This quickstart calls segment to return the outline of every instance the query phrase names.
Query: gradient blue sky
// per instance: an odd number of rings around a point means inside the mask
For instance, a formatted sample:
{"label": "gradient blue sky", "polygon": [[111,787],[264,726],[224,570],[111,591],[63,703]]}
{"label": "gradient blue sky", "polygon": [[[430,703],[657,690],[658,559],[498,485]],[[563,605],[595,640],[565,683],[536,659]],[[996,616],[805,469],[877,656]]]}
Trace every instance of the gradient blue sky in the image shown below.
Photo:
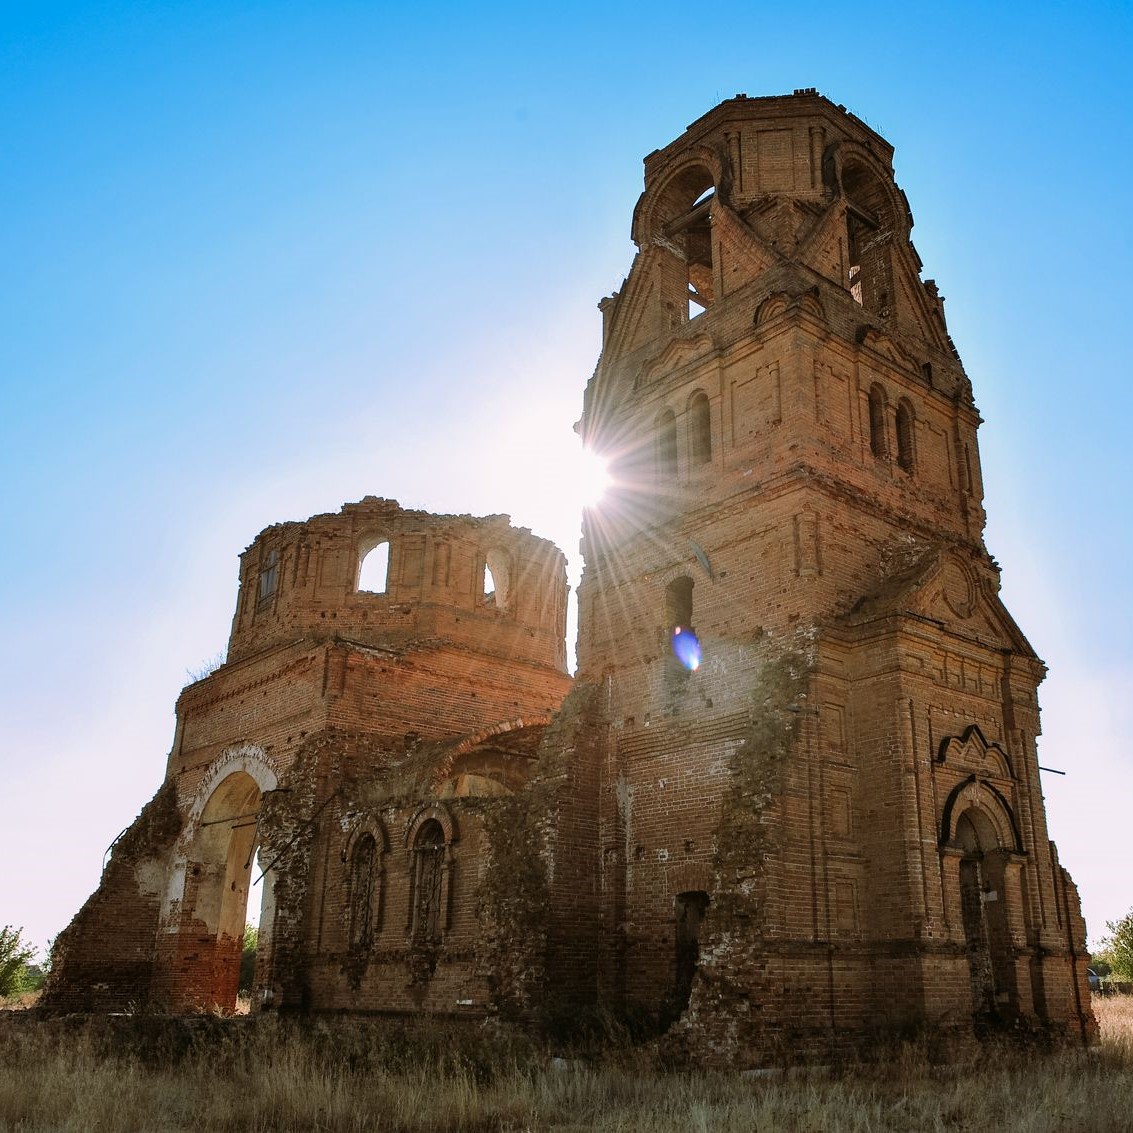
{"label": "gradient blue sky", "polygon": [[817,87],[891,140],[927,276],[937,280],[982,413],[989,547],[1004,566],[1004,598],[1048,665],[1040,762],[1069,772],[1044,778],[1052,832],[1081,889],[1092,938],[1133,905],[1128,842],[1133,816],[1129,307],[1133,9],[1126,3],[953,5],[581,4],[559,6],[230,3],[4,4],[0,32],[0,384],[2,504],[0,712],[0,923],[22,924],[37,945],[60,930],[97,883],[103,851],[158,787],[173,730],[173,704],[188,670],[223,649],[235,601],[237,554],[269,522],[303,518],[372,492],[435,511],[507,512],[577,557],[578,508],[569,495],[572,429],[599,346],[598,299],[618,286],[631,261],[630,214],[641,187],[641,159],[723,98]]}

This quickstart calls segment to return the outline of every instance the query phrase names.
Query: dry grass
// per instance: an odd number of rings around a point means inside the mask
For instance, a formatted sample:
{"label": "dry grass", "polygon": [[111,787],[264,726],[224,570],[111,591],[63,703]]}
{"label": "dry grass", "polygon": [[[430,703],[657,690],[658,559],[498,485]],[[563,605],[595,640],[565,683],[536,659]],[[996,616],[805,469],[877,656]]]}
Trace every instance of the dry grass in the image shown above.
{"label": "dry grass", "polygon": [[6,997],[0,997],[0,1011],[11,1011],[26,1010],[34,1007],[40,998],[41,992],[37,991],[26,992]]}
{"label": "dry grass", "polygon": [[715,1073],[663,1073],[648,1065],[640,1051],[600,1066],[555,1070],[529,1044],[483,1034],[460,1036],[374,1024],[368,1027],[317,1026],[302,1033],[261,1023],[205,1021],[190,1035],[137,1019],[116,1027],[58,1025],[10,1015],[0,1030],[0,1129],[15,1131],[273,1131],[388,1131],[392,1133],[481,1133],[528,1130],[621,1133],[675,1131],[860,1133],[994,1130],[998,1133],[1102,1133],[1133,1130],[1133,998],[1095,1001],[1103,1039],[1095,1050],[1040,1055],[1013,1048],[985,1048],[963,1064],[933,1068],[915,1045],[901,1049],[883,1068],[784,1080]]}

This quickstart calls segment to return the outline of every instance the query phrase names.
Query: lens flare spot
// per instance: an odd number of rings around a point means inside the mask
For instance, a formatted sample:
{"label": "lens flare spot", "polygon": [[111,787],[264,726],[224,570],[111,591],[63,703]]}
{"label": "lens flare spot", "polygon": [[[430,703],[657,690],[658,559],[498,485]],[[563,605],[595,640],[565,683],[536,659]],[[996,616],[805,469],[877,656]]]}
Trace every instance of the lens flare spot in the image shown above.
{"label": "lens flare spot", "polygon": [[701,646],[696,634],[690,629],[678,626],[673,629],[672,640],[672,647],[674,655],[681,664],[691,672],[696,672],[701,662]]}

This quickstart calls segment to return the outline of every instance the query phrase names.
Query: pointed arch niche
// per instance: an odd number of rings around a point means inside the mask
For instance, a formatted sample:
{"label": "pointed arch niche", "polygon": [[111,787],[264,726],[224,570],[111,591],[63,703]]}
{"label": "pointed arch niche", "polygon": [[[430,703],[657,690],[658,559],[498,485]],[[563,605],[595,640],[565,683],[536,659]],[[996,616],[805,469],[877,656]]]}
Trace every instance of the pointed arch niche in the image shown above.
{"label": "pointed arch niche", "polygon": [[957,943],[962,944],[966,955],[973,1016],[988,1020],[1007,1020],[1030,1008],[1030,1000],[1021,1001],[1017,962],[1025,949],[1024,909],[1021,872],[1026,859],[1021,847],[1017,823],[1005,798],[993,785],[972,775],[956,786],[947,799],[942,818],[941,845],[942,882],[948,918]]}

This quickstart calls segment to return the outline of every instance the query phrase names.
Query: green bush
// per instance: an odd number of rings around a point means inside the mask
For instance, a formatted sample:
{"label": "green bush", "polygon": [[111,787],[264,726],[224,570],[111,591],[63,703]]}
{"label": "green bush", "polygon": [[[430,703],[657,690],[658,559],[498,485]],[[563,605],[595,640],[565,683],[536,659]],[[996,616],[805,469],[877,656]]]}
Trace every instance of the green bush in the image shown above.
{"label": "green bush", "polygon": [[1123,981],[1133,981],[1133,909],[1118,921],[1109,921],[1106,926],[1110,935],[1102,941],[1101,955],[1109,966],[1113,975]]}
{"label": "green bush", "polygon": [[31,989],[24,986],[26,971],[35,959],[36,949],[28,945],[22,938],[22,928],[14,928],[8,924],[0,928],[0,996],[8,996]]}
{"label": "green bush", "polygon": [[258,944],[258,928],[250,924],[246,924],[244,932],[243,947],[241,958],[238,990],[240,994],[246,995],[251,991],[254,977],[255,961]]}

